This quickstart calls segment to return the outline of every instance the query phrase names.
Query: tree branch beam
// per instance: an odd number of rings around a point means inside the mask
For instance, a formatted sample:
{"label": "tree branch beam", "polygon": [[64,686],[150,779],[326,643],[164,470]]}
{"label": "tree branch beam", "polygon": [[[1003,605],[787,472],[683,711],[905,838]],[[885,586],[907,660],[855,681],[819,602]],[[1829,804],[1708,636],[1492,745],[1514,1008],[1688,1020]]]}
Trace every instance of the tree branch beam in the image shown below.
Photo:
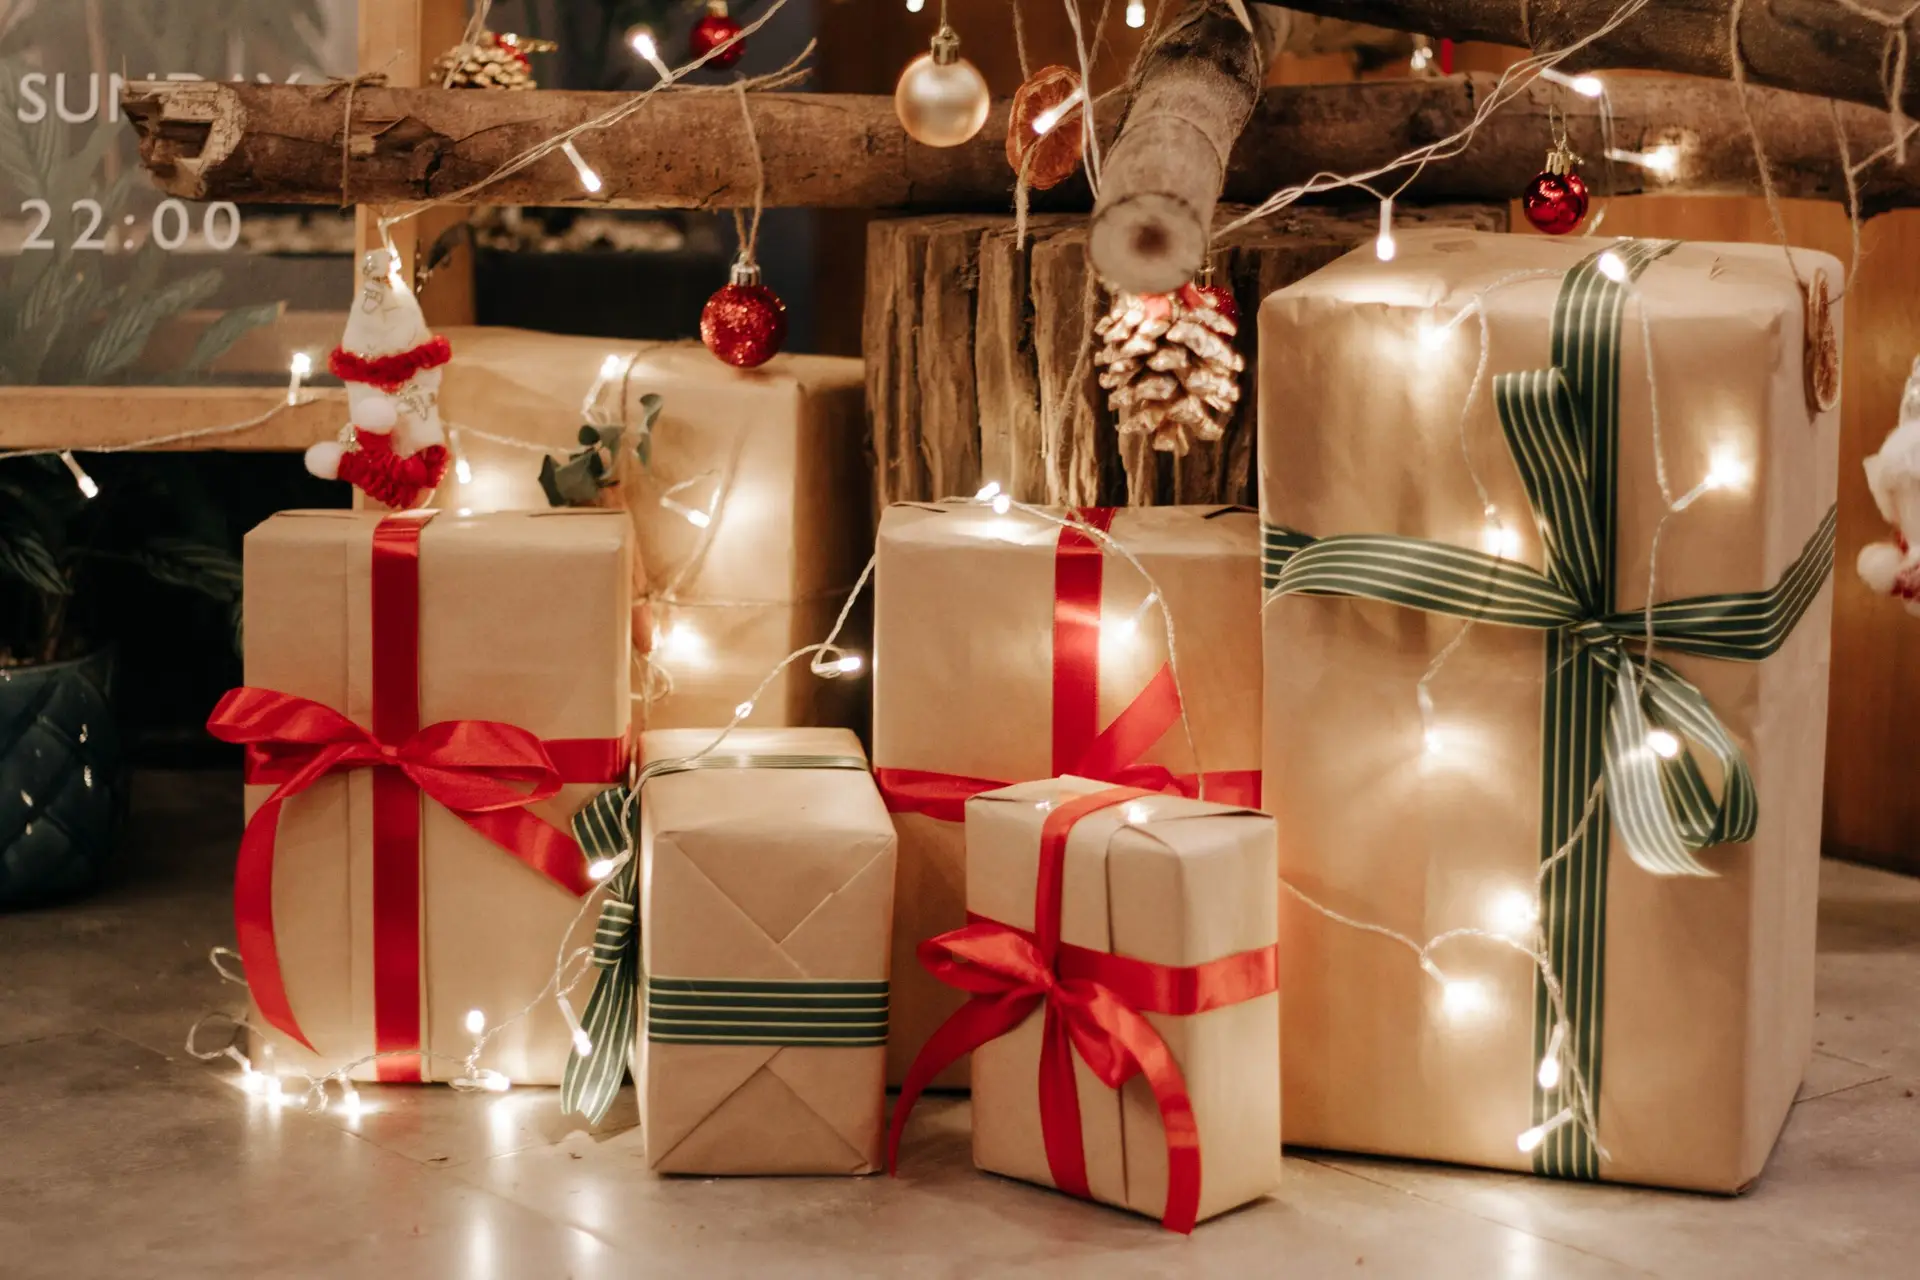
{"label": "tree branch beam", "polygon": [[[1750,83],[1886,108],[1895,30],[1851,11],[1832,0],[1746,0],[1740,15],[1740,47]],[[1625,0],[1286,0],[1289,8],[1438,37],[1495,42],[1546,52],[1566,48],[1601,28],[1622,6]],[[1569,58],[1567,67],[1582,70],[1621,68],[1664,71],[1727,79],[1732,77],[1729,31],[1735,0],[1656,0],[1613,32]],[[1903,111],[1920,114],[1920,42],[1910,42],[1903,92]],[[1881,7],[1895,11],[1897,0],[1880,0]]]}
{"label": "tree branch beam", "polygon": [[[523,150],[622,101],[623,95],[549,92],[494,94],[458,90],[365,88],[356,92],[347,188],[342,191],[341,96],[316,87],[170,82],[129,85],[124,98],[145,162],[164,191],[182,198],[250,203],[399,205],[447,195],[488,175]],[[769,206],[851,207],[930,211],[1009,208],[1015,182],[1004,153],[1005,102],[974,142],[944,151],[920,147],[905,138],[886,96],[755,93],[748,97],[764,145]],[[1267,89],[1234,149],[1224,185],[1225,199],[1249,205],[1318,174],[1368,171],[1465,128],[1496,83],[1490,75]],[[472,196],[471,203],[712,210],[752,204],[754,173],[738,118],[708,95],[667,93],[613,129],[583,136],[579,145],[606,183],[597,197],[586,192],[568,161],[556,154]],[[1702,80],[1622,76],[1609,86],[1617,147],[1636,153],[1676,145],[1678,166],[1671,177],[1605,161],[1595,105],[1567,94],[1571,141],[1599,193],[1750,194],[1758,190],[1753,157],[1731,85]],[[1748,95],[1783,197],[1842,200],[1846,189],[1837,140],[1843,134],[1856,161],[1888,146],[1892,121],[1883,111],[1758,88]],[[1511,199],[1541,166],[1547,145],[1550,86],[1536,83],[1489,118],[1462,155],[1427,165],[1405,200]],[[1903,166],[1884,156],[1860,178],[1864,212],[1920,205],[1920,145]],[[1085,211],[1093,203],[1083,181],[1075,179],[1033,198],[1038,210]],[[1100,119],[1102,135],[1112,139],[1120,123],[1116,111]]]}

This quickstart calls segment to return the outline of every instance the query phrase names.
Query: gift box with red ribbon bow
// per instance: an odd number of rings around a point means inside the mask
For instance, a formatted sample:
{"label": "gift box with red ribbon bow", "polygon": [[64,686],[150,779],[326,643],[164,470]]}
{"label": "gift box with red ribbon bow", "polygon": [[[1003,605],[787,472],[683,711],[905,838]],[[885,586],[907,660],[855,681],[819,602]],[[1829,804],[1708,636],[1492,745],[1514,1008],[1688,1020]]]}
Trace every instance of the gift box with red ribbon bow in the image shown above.
{"label": "gift box with red ribbon bow", "polygon": [[1278,1042],[1276,847],[1274,820],[1257,811],[1067,777],[1005,788],[966,803],[968,923],[921,945],[920,964],[967,1000],[928,1040],[909,1071],[892,1124],[890,1159],[897,1165],[902,1133],[918,1092],[961,1054],[973,1054],[973,1149],[977,1166],[1156,1217],[1175,1231],[1269,1193],[1278,1185],[1281,1157]]}
{"label": "gift box with red ribbon bow", "polygon": [[[272,1069],[317,1074],[379,1054],[354,1072],[355,1079],[426,1082],[460,1077],[473,1042],[468,1015],[503,1024],[543,992],[560,948],[590,945],[595,918],[580,905],[595,881],[567,825],[570,813],[627,773],[632,535],[623,512],[579,511],[486,515],[283,512],[251,531],[245,542],[245,672],[248,685],[224,697],[208,725],[217,738],[247,746],[248,820],[235,871],[236,929],[260,1035],[271,1049]],[[559,1084],[572,1034],[551,1002],[539,1002],[526,1018],[499,1029],[476,1065],[525,1083]]]}
{"label": "gift box with red ribbon bow", "polygon": [[[1260,671],[1258,531],[1255,513],[1234,506],[1059,510],[1053,518],[975,503],[899,504],[885,511],[879,533],[874,660],[874,771],[900,835],[893,955],[894,991],[888,1080],[899,1083],[914,1052],[961,1001],[957,993],[930,978],[913,959],[921,941],[965,924],[965,856],[960,825],[968,797],[1012,783],[1066,774],[1237,804],[1256,805],[1259,794]],[[941,1076],[940,1085],[964,1085],[963,1064]],[[1174,622],[1174,653],[1168,654],[1167,617]]]}

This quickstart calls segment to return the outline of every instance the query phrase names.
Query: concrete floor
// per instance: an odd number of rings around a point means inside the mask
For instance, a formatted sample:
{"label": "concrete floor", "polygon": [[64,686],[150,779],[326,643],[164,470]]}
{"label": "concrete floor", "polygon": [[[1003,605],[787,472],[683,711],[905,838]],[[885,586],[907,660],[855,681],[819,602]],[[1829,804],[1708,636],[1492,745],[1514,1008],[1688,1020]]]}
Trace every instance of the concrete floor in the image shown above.
{"label": "concrete floor", "polygon": [[1818,1057],[1771,1164],[1755,1191],[1736,1201],[1294,1152],[1281,1194],[1178,1239],[1139,1219],[971,1170],[965,1102],[945,1099],[924,1107],[905,1179],[752,1181],[654,1178],[645,1169],[630,1096],[595,1136],[560,1118],[552,1090],[522,1090],[487,1099],[436,1089],[365,1089],[374,1110],[357,1122],[274,1109],[237,1091],[230,1073],[184,1056],[184,1029],[204,1009],[235,1004],[204,963],[207,946],[230,938],[227,879],[239,823],[236,782],[219,774],[142,777],[121,880],[96,899],[59,911],[0,917],[0,1277],[353,1276],[512,1278],[775,1275],[939,1277],[1233,1275],[1465,1277],[1887,1277],[1920,1272],[1920,882],[1836,863],[1825,867],[1820,922]]}

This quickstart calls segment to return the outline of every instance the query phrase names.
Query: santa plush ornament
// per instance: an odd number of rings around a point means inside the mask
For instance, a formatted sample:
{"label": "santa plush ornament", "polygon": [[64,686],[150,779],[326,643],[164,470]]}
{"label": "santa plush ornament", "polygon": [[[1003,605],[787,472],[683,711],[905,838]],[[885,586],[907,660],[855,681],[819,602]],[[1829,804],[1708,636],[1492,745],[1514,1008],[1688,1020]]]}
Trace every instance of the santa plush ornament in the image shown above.
{"label": "santa plush ornament", "polygon": [[362,287],[343,331],[342,343],[329,355],[328,369],[348,385],[349,423],[340,442],[318,442],[306,451],[306,468],[317,477],[346,480],[373,499],[395,510],[421,505],[443,480],[450,461],[437,405],[443,366],[452,358],[447,338],[430,333],[417,300],[400,276],[393,253],[382,248],[368,253],[362,261]]}
{"label": "santa plush ornament", "polygon": [[1895,541],[1873,543],[1861,548],[1856,565],[1860,577],[1875,591],[1904,601],[1908,612],[1920,617],[1920,358],[1916,359],[1907,384],[1900,409],[1900,420],[1877,454],[1864,460],[1867,484],[1883,517],[1894,527]]}

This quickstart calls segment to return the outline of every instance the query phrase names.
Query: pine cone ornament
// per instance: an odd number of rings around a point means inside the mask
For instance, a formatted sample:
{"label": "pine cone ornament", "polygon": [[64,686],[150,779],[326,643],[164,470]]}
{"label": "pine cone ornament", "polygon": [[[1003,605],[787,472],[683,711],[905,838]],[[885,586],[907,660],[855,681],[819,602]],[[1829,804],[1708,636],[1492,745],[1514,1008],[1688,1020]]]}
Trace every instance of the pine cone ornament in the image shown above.
{"label": "pine cone ornament", "polygon": [[454,88],[528,90],[537,88],[528,54],[553,50],[556,46],[550,41],[524,39],[514,35],[481,31],[472,46],[456,46],[440,56],[433,65],[430,82]]}
{"label": "pine cone ornament", "polygon": [[1095,327],[1095,335],[1103,344],[1096,355],[1100,386],[1110,391],[1108,402],[1122,434],[1151,433],[1153,448],[1184,457],[1194,440],[1218,441],[1240,397],[1238,378],[1246,364],[1233,345],[1238,322],[1224,312],[1212,290],[1189,284],[1173,294],[1140,295],[1117,293],[1109,312]]}

